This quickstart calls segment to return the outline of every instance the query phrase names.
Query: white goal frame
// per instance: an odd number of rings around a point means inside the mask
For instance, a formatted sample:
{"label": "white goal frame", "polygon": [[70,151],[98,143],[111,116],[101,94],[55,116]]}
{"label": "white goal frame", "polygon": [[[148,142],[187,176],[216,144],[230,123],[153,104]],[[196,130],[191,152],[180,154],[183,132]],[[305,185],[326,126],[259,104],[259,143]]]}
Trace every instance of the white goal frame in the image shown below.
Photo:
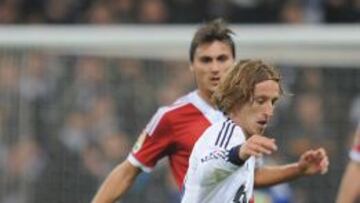
{"label": "white goal frame", "polygon": [[[49,51],[55,51],[62,54],[83,54],[152,59],[164,59],[187,60],[190,41],[198,25],[127,25],[105,26],[86,25],[64,26],[22,25],[24,26],[0,26],[0,49],[45,49]],[[358,67],[360,63],[360,26],[355,24],[333,25],[247,25],[237,25],[233,24],[229,26],[236,32],[237,53],[239,58],[260,58],[273,63],[307,66],[346,67]]]}

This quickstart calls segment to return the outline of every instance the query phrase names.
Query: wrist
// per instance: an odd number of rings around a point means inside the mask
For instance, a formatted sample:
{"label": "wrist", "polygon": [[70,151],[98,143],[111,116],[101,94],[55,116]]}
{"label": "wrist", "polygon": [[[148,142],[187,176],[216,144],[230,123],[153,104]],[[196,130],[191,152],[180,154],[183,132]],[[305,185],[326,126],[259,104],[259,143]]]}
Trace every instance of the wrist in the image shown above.
{"label": "wrist", "polygon": [[246,153],[243,145],[242,144],[239,148],[238,153],[239,158],[245,161],[251,156],[247,153]]}
{"label": "wrist", "polygon": [[299,176],[303,176],[306,175],[306,166],[305,165],[300,163],[301,162],[299,162],[295,163],[295,164],[297,171],[297,172]]}
{"label": "wrist", "polygon": [[237,145],[239,146],[236,146],[230,149],[228,156],[228,160],[233,164],[238,166],[242,166],[246,161],[246,159],[241,158],[240,155],[240,150],[242,145]]}

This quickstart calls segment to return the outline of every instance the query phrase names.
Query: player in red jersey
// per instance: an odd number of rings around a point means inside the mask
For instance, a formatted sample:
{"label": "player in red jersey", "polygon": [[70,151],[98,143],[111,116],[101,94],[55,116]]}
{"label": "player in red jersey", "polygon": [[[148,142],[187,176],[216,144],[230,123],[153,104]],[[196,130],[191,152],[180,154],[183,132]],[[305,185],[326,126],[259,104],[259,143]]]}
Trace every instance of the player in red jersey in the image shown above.
{"label": "player in red jersey", "polygon": [[355,135],[355,141],[353,146],[350,152],[350,157],[351,159],[347,166],[346,170],[343,176],[338,195],[336,203],[352,203],[359,202],[360,200],[360,122],[359,125]]}
{"label": "player in red jersey", "polygon": [[[211,101],[211,97],[225,72],[235,61],[235,44],[231,36],[234,33],[220,20],[215,20],[199,28],[193,37],[190,48],[190,70],[194,73],[197,89],[179,99],[172,105],[160,108],[145,128],[127,159],[114,168],[103,183],[92,201],[94,203],[110,203],[115,201],[123,196],[133,183],[137,176],[143,171],[150,171],[162,157],[168,157],[173,175],[180,190],[188,167],[188,161],[193,147],[198,138],[202,135],[203,131],[212,124],[224,118],[222,113],[215,108]],[[255,186],[269,186],[289,180],[299,176],[308,175],[301,168],[300,162],[282,166],[261,167],[255,171]],[[311,156],[311,158],[316,151],[310,151]],[[325,167],[321,166],[318,167],[327,168],[327,162]],[[327,155],[321,154],[322,157]],[[316,171],[319,169],[312,169]]]}
{"label": "player in red jersey", "polygon": [[210,98],[225,70],[233,64],[235,59],[235,45],[231,36],[233,32],[224,25],[223,21],[217,20],[203,26],[198,29],[193,38],[190,49],[190,69],[194,74],[197,86],[196,90],[180,98],[172,105],[160,108],[158,110],[139,137],[137,142],[134,146],[133,150],[125,161],[118,165],[110,174],[100,188],[93,201],[95,203],[112,202],[121,197],[132,184],[138,174],[142,171],[150,171],[161,158],[169,157],[170,167],[177,184],[180,190],[188,165],[188,161],[193,145],[207,127],[223,118],[222,112],[218,111],[211,105]]}

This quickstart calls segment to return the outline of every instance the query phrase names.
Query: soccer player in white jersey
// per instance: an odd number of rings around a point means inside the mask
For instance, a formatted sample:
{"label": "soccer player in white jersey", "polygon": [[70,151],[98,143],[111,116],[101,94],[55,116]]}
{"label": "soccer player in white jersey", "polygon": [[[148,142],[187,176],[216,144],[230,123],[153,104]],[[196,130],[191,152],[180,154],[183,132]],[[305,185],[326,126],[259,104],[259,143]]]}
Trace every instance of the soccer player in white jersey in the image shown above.
{"label": "soccer player in white jersey", "polygon": [[[168,158],[171,170],[180,191],[181,190],[185,174],[188,168],[188,160],[194,145],[197,140],[210,125],[224,119],[223,114],[215,108],[211,101],[211,97],[224,73],[235,61],[235,44],[232,38],[232,32],[222,20],[214,20],[200,27],[195,33],[190,46],[189,53],[190,69],[194,74],[197,89],[188,94],[181,97],[173,104],[159,108],[139,137],[127,159],[117,165],[106,178],[93,198],[92,203],[111,203],[121,199],[132,185],[139,174],[144,171],[149,172],[155,167],[158,161],[164,158]],[[295,166],[262,167],[256,170],[255,186],[267,186],[282,182],[295,176],[301,176],[302,172]]]}
{"label": "soccer player in white jersey", "polygon": [[337,198],[337,203],[355,203],[360,202],[360,123],[359,123],[355,136],[354,144],[350,152],[350,161],[347,166],[341,182]]}
{"label": "soccer player in white jersey", "polygon": [[[263,174],[257,172],[256,161],[256,157],[269,154],[278,149],[275,140],[264,136],[263,132],[273,114],[275,104],[283,92],[280,83],[280,76],[276,69],[258,60],[245,60],[238,63],[229,69],[222,79],[217,89],[213,95],[213,102],[229,118],[212,125],[206,130],[196,143],[190,157],[188,170],[186,175],[182,203],[246,203],[253,202],[253,189],[256,177]],[[299,162],[282,166],[283,170],[278,170],[271,175],[267,174],[266,178],[271,179],[275,182],[283,182],[304,175],[312,175],[326,172],[328,168],[328,158],[323,148],[307,151],[299,158]]]}

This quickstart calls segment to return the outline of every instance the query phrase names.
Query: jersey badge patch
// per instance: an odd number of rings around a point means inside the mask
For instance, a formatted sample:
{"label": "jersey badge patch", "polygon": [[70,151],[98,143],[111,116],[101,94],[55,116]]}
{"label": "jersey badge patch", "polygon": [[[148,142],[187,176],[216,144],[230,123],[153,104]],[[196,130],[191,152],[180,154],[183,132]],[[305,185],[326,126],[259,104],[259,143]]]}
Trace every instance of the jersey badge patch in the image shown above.
{"label": "jersey badge patch", "polygon": [[133,149],[133,153],[135,153],[140,150],[140,149],[142,146],[144,142],[146,137],[146,133],[144,129],[138,138],[135,144],[134,145],[132,151]]}

